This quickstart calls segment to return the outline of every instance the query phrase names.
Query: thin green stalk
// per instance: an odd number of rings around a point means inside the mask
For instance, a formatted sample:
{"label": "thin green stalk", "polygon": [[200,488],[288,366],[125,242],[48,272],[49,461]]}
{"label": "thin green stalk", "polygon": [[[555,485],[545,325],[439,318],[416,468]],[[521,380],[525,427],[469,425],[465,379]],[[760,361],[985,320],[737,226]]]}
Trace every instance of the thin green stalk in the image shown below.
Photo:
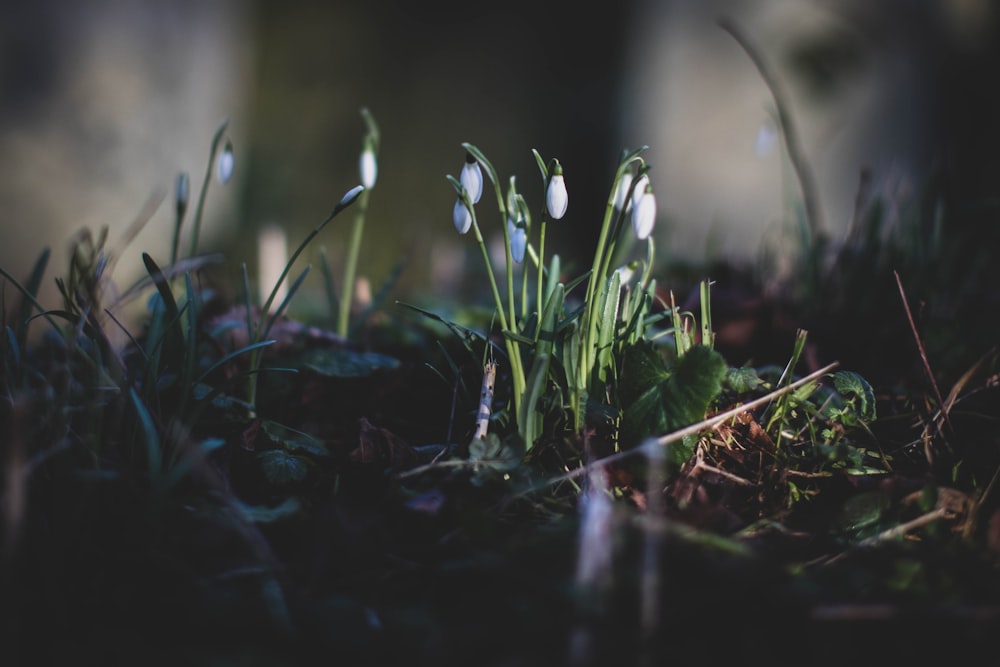
{"label": "thin green stalk", "polygon": [[580,348],[580,361],[577,371],[576,385],[573,389],[574,397],[575,426],[579,430],[583,425],[583,418],[576,400],[585,391],[589,389],[590,376],[595,364],[597,352],[595,348],[597,339],[598,311],[601,301],[598,297],[598,284],[605,279],[610,261],[609,243],[612,248],[612,232],[617,234],[619,226],[614,215],[617,189],[626,171],[636,161],[641,161],[639,154],[645,147],[625,157],[619,165],[607,203],[585,297],[585,310],[582,323],[583,343]]}
{"label": "thin green stalk", "polygon": [[367,210],[370,191],[366,189],[359,198],[358,209],[354,221],[349,242],[339,305],[339,311],[337,323],[338,333],[341,337],[346,337],[348,333],[355,278],[356,278],[357,262],[360,249],[365,218]]}
{"label": "thin green stalk", "polygon": [[[536,307],[540,323],[543,304],[543,290],[544,256],[547,220],[547,215],[543,212],[541,217],[539,243],[537,272],[536,301]],[[534,338],[537,344],[539,334],[541,331],[541,325],[535,328],[535,334]]]}
{"label": "thin green stalk", "polygon": [[201,188],[193,222],[193,227],[189,257],[193,257],[197,254],[197,250],[204,207],[209,185],[212,178],[212,173],[219,147],[225,134],[229,121],[225,119],[214,135],[211,146],[210,156]]}
{"label": "thin green stalk", "polygon": [[[496,305],[502,331],[514,331],[510,327],[504,311],[504,306],[499,289],[491,264],[488,250],[479,227],[474,207],[472,207],[467,195],[463,193],[463,199],[472,216],[472,227],[478,245],[481,251],[487,269],[487,273]],[[515,415],[519,411],[522,395],[526,388],[526,383],[518,343],[505,335],[504,339],[510,363],[514,389]],[[508,258],[510,258],[509,245],[507,251]]]}
{"label": "thin green stalk", "polygon": [[[299,245],[282,270],[260,312],[260,317],[253,327],[251,318],[248,314],[248,335],[253,330],[250,339],[251,345],[258,343],[269,331],[269,326],[265,327],[264,320],[271,308],[282,284],[294,263],[314,237],[343,210],[355,202],[365,191],[364,186],[358,185],[353,188],[339,201],[330,214],[315,227]],[[251,354],[251,370],[248,389],[248,402],[254,412],[256,405],[257,383],[261,349],[256,347]],[[248,309],[249,314],[249,297],[247,297]],[[246,277],[243,284],[247,285]]]}
{"label": "thin green stalk", "polygon": [[[501,217],[505,249],[506,271],[508,302],[507,306],[508,316],[504,316],[504,305],[492,273],[490,258],[477,223],[474,207],[458,181],[450,179],[461,195],[472,216],[472,224],[487,267],[500,317],[501,326],[504,331],[516,334],[516,322],[515,297],[512,268],[513,262],[510,245],[510,237],[507,223],[508,211],[495,169],[479,149],[465,141],[462,147],[477,160],[485,171],[493,184]],[[526,389],[525,374],[518,344],[505,335],[505,345],[508,351],[514,388],[515,414],[520,405],[522,397]]]}
{"label": "thin green stalk", "polygon": [[355,286],[358,259],[370,193],[377,177],[377,157],[380,140],[380,134],[377,124],[367,108],[362,108],[361,113],[367,128],[363,143],[361,163],[365,163],[365,156],[372,159],[367,163],[374,168],[366,174],[366,169],[362,165],[360,177],[365,188],[361,195],[348,245],[337,324],[338,335],[347,338],[350,328],[350,318]]}

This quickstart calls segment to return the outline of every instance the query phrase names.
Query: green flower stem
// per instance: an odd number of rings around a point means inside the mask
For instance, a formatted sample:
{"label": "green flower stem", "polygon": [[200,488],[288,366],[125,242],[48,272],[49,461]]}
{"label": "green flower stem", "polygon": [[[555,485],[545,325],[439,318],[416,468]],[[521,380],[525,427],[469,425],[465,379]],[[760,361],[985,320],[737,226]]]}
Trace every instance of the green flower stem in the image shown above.
{"label": "green flower stem", "polygon": [[522,323],[528,316],[528,272],[526,264],[522,262],[521,283],[521,292],[520,296],[521,308],[521,317]]}
{"label": "green flower stem", "polygon": [[[257,344],[269,334],[270,328],[274,321],[274,315],[264,324],[265,319],[269,314],[280,287],[294,263],[314,237],[318,235],[328,223],[332,221],[338,214],[357,200],[367,194],[367,190],[361,186],[357,186],[346,194],[334,208],[330,214],[316,226],[298,246],[282,270],[260,312],[260,317],[255,326],[251,326],[253,317],[248,316],[248,327],[252,328],[252,337],[249,330],[248,335],[251,339],[251,344]],[[257,380],[262,350],[258,347],[253,349],[250,359],[251,373],[249,378],[248,395],[248,402],[254,414],[256,409]],[[249,293],[248,279],[244,275],[244,288]],[[360,189],[360,194],[356,193]]]}
{"label": "green flower stem", "polygon": [[[507,292],[508,296],[508,317],[504,316],[503,304],[492,272],[490,258],[480,231],[474,209],[466,194],[462,195],[466,205],[471,213],[476,234],[490,277],[499,314],[501,326],[504,331],[516,334],[516,312],[514,300],[515,295],[512,268],[513,262],[510,245],[510,237],[507,223],[508,213],[505,198],[502,192],[497,174],[491,163],[479,149],[465,141],[462,145],[480,164],[481,168],[485,170],[493,185],[499,208],[505,248]],[[515,414],[517,414],[526,387],[525,374],[518,344],[505,335],[505,346],[509,354],[514,391]]]}
{"label": "green flower stem", "polygon": [[210,184],[218,150],[230,121],[226,119],[217,130],[212,141],[210,153],[210,157],[200,192],[197,206],[195,211],[189,257],[193,257],[197,254],[197,250],[200,233],[201,222],[209,184]]}
{"label": "green flower stem", "polygon": [[346,338],[348,334],[355,279],[365,219],[369,201],[370,191],[366,189],[359,197],[357,212],[354,221],[349,242],[339,305],[339,311],[337,323],[339,336]]}
{"label": "green flower stem", "polygon": [[547,215],[543,214],[541,218],[538,257],[537,269],[536,304],[536,309],[538,313],[539,323],[535,330],[534,340],[537,343],[541,328],[540,323],[543,304],[544,260],[545,241],[547,222]]}
{"label": "green flower stem", "polygon": [[[504,325],[505,329],[517,333],[515,328],[517,320],[516,313],[513,268],[514,264],[510,244],[510,232],[507,223],[508,211],[499,186],[494,179],[494,186],[498,201],[501,217],[505,251],[506,279],[510,328]],[[518,353],[518,363],[521,357]]]}
{"label": "green flower stem", "polygon": [[583,336],[575,386],[571,388],[571,404],[574,411],[574,425],[578,432],[584,425],[584,415],[580,405],[580,399],[589,388],[598,352],[596,348],[598,339],[597,330],[599,318],[599,309],[602,301],[598,289],[605,290],[604,283],[609,269],[615,241],[619,231],[623,213],[615,216],[615,201],[617,190],[625,173],[635,161],[642,162],[639,153],[645,149],[641,149],[623,159],[619,165],[607,203],[585,297],[585,307],[584,318],[581,324]]}
{"label": "green flower stem", "polygon": [[[477,221],[474,207],[472,207],[467,195],[463,193],[463,198],[472,218],[472,227],[478,245],[482,254],[496,305],[502,331],[513,331],[508,324],[508,320],[504,312],[504,306],[490,260],[489,253]],[[526,389],[526,382],[517,342],[504,335],[505,346],[509,357],[514,388],[515,414],[518,414],[522,397]],[[507,254],[508,258],[508,279],[512,289],[512,280],[509,269],[510,251],[508,244]],[[506,230],[506,221],[503,226]]]}

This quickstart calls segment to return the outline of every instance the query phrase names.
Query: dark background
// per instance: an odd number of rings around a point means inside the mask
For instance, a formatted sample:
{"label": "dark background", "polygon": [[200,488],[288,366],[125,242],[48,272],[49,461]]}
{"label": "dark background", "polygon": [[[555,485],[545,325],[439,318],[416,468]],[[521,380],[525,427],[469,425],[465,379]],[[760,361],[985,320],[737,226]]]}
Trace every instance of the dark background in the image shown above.
{"label": "dark background", "polygon": [[[463,140],[479,145],[505,179],[512,175],[536,210],[541,201],[541,181],[530,149],[562,161],[571,198],[566,218],[550,228],[550,249],[585,258],[592,247],[621,149],[652,142],[650,129],[634,123],[637,109],[656,117],[655,104],[633,77],[644,62],[635,40],[640,28],[661,20],[665,11],[710,13],[705,4],[683,0],[597,4],[514,0],[502,3],[437,2],[141,2],[43,0],[35,3],[0,2],[0,219],[5,237],[0,262],[15,275],[24,275],[42,247],[55,249],[49,275],[63,275],[68,239],[80,226],[126,228],[153,191],[167,195],[141,236],[122,249],[121,283],[141,274],[141,250],[163,260],[172,231],[171,189],[178,170],[190,173],[196,195],[211,137],[222,118],[228,117],[238,165],[233,183],[210,190],[202,249],[225,251],[227,277],[238,281],[240,261],[255,266],[255,229],[270,222],[286,227],[293,248],[354,183],[364,127],[359,110],[368,107],[382,128],[380,175],[372,200],[360,270],[378,284],[401,256],[410,258],[399,291],[447,289],[430,276],[440,257],[470,254],[469,262],[480,261],[470,238],[458,238],[450,225],[453,193],[444,176],[459,173]],[[873,3],[843,1],[801,3],[834,17],[853,39],[825,39],[814,29],[788,51],[764,40],[761,47],[790,91],[797,110],[826,109],[890,49],[921,74],[909,97],[893,101],[905,111],[886,119],[885,136],[898,125],[909,128],[900,145],[921,146],[909,174],[918,191],[930,182],[948,207],[951,233],[970,233],[993,221],[999,170],[996,14],[990,3],[943,0]],[[678,213],[683,197],[706,200],[721,194],[715,182],[690,192],[675,192],[656,165],[696,163],[706,129],[697,123],[680,131],[696,138],[689,155],[673,144],[650,146],[663,228],[705,224]],[[343,221],[315,240],[339,267],[347,234]],[[738,10],[748,16],[796,5],[777,1],[749,3],[713,2],[711,12]],[[689,62],[680,95],[695,94],[704,63]],[[480,206],[484,227],[499,230],[491,200]],[[744,58],[728,43],[729,56],[754,77]],[[708,171],[723,175],[732,164],[714,159]],[[847,165],[850,180],[865,165]],[[864,141],[878,143],[877,127]],[[311,277],[304,292],[318,287]],[[790,19],[788,31],[803,27]]]}

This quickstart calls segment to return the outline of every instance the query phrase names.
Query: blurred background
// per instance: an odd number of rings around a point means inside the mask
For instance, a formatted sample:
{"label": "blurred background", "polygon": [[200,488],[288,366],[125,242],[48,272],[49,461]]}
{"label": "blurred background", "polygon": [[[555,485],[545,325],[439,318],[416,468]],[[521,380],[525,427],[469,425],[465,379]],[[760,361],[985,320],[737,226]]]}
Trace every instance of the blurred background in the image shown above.
{"label": "blurred background", "polygon": [[[762,244],[780,249],[794,243],[801,220],[801,194],[780,135],[774,98],[747,53],[716,21],[722,15],[734,20],[779,83],[815,181],[821,224],[834,240],[847,232],[856,213],[862,173],[868,180],[862,199],[918,200],[932,181],[936,192],[953,202],[995,201],[1000,166],[996,84],[998,11],[990,0],[634,0],[601,4],[513,0],[501,3],[383,0],[329,2],[44,0],[29,3],[0,0],[0,226],[0,266],[20,278],[45,246],[54,250],[42,302],[56,305],[51,276],[64,276],[70,240],[81,229],[110,228],[109,250],[120,257],[114,276],[121,287],[142,276],[141,251],[166,264],[173,234],[173,186],[179,171],[191,175],[192,209],[206,168],[212,136],[225,118],[237,161],[233,181],[210,185],[200,250],[225,252],[222,276],[238,285],[241,261],[255,272],[257,231],[273,223],[284,228],[293,249],[358,179],[357,164],[365,127],[359,109],[368,107],[381,128],[380,175],[371,199],[359,270],[377,287],[403,258],[406,262],[396,296],[458,294],[479,258],[472,239],[455,234],[450,217],[455,194],[444,178],[461,170],[464,140],[481,147],[504,179],[516,174],[520,189],[538,210],[543,186],[530,149],[563,162],[570,199],[568,215],[550,228],[549,248],[584,263],[592,249],[620,153],[645,144],[660,213],[656,234],[662,262],[759,261]],[[351,220],[349,215],[326,228],[299,263],[314,262],[322,245],[337,272]],[[151,201],[160,203],[137,237],[128,240],[126,231]],[[489,195],[479,207],[483,226],[501,233]],[[319,290],[319,272],[314,270],[304,291]]]}

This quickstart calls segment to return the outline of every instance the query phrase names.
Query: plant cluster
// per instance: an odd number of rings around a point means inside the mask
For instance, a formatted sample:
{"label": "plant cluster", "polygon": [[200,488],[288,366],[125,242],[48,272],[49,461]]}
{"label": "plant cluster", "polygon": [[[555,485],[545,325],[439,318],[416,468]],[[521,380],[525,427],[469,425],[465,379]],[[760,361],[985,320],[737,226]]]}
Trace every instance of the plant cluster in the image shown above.
{"label": "plant cluster", "polygon": [[[825,494],[839,493],[847,501],[825,527],[835,539],[831,564],[852,550],[891,543],[947,525],[980,536],[996,475],[995,458],[955,446],[963,407],[991,394],[971,385],[975,374],[988,373],[996,357],[987,355],[947,395],[896,418],[919,418],[920,437],[887,448],[876,431],[886,403],[862,375],[833,364],[801,372],[808,333],[800,329],[785,367],[732,367],[715,348],[710,279],[700,281],[697,313],[684,311],[654,277],[656,202],[643,149],[623,152],[615,171],[589,269],[567,281],[559,254],[546,249],[546,227],[565,218],[571,190],[563,164],[535,153],[546,201],[534,212],[512,177],[503,182],[481,149],[467,142],[460,176],[447,178],[457,195],[452,220],[461,235],[471,231],[483,258],[494,304],[484,319],[460,324],[413,304],[425,324],[413,351],[378,349],[376,326],[363,327],[391,288],[391,279],[366,311],[352,301],[367,204],[377,179],[379,131],[370,113],[362,111],[366,127],[359,163],[359,180],[294,250],[269,293],[253,300],[246,265],[242,266],[242,303],[230,304],[204,278],[203,270],[222,258],[197,254],[201,220],[209,184],[229,181],[236,163],[224,123],[216,133],[195,211],[188,255],[179,253],[191,186],[185,173],[175,181],[175,236],[166,264],[143,252],[147,276],[118,295],[109,279],[115,256],[106,248],[106,232],[78,236],[67,275],[57,280],[63,304],[50,310],[36,299],[50,256],[45,251],[24,283],[0,268],[16,299],[4,312],[0,351],[4,556],[33,582],[45,580],[54,553],[79,553],[81,572],[108,577],[108,550],[133,563],[159,552],[158,568],[182,580],[210,581],[221,598],[239,597],[231,581],[251,578],[268,627],[290,630],[296,606],[318,580],[334,605],[343,602],[358,570],[374,588],[385,577],[364,548],[393,531],[407,534],[414,516],[424,531],[389,570],[415,588],[421,572],[456,576],[435,560],[458,533],[474,544],[476,531],[507,530],[511,513],[522,526],[569,518],[580,530],[573,586],[606,601],[612,570],[623,562],[612,550],[616,530],[639,544],[637,622],[651,637],[662,620],[659,578],[665,535],[720,553],[746,554],[748,543],[765,535],[794,533],[784,522]],[[309,268],[290,279],[293,265],[331,221],[350,207],[355,213],[338,300],[330,266],[322,260],[334,330],[297,322],[285,315]],[[183,531],[214,533],[235,555],[218,571],[170,569],[201,556],[163,547]],[[486,247],[481,199],[488,179],[493,186],[505,250],[503,290]],[[147,303],[141,332],[130,332],[115,315],[123,305],[141,297]],[[25,586],[8,599],[30,601],[32,618],[43,616],[60,591],[37,597]],[[453,417],[429,431],[424,401],[450,405]],[[726,528],[685,531],[707,504]],[[372,506],[406,519],[365,532]],[[909,476],[895,495],[870,483],[903,471]],[[950,478],[920,476],[937,459],[952,465]],[[902,589],[926,570],[899,572]],[[124,585],[113,600],[140,595]],[[103,524],[117,516],[128,528]]]}

